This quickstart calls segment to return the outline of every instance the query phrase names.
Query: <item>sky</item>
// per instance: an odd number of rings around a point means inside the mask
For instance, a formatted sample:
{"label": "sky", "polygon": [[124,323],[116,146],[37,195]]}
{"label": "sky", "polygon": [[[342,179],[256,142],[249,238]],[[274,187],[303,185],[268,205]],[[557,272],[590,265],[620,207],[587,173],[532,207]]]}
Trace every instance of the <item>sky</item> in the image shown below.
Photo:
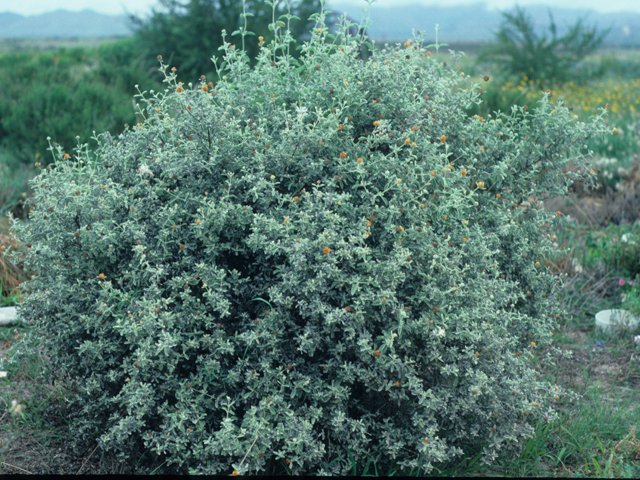
{"label": "sky", "polygon": [[[153,6],[157,11],[162,11],[159,0],[18,0],[0,0],[0,12],[10,12],[28,16],[64,9],[72,11],[93,10],[99,13],[114,15],[129,13],[144,17],[150,14]],[[518,5],[525,7],[531,5],[544,5],[558,8],[583,9],[589,9],[599,12],[605,13],[626,11],[640,13],[640,0],[494,0],[377,0],[371,7],[398,6],[408,4],[419,4],[427,6],[463,6],[472,4],[485,3],[490,10],[509,10]],[[367,3],[363,0],[328,0],[325,8],[330,9],[331,5],[347,4],[366,7]],[[180,0],[184,5],[189,0]]]}

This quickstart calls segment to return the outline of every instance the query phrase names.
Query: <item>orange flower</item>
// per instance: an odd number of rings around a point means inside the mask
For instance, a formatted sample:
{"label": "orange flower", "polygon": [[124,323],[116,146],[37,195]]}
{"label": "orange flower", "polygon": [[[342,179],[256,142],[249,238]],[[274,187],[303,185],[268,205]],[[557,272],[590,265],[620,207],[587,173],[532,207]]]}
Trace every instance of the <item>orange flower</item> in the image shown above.
{"label": "orange flower", "polygon": [[419,131],[418,130],[418,128],[419,127],[416,126],[412,127],[412,131],[415,132]]}
{"label": "orange flower", "polygon": [[500,194],[496,194],[496,197],[499,198],[502,196]]}
{"label": "orange flower", "polygon": [[197,220],[196,223],[197,224],[199,225],[201,222],[200,220]]}
{"label": "orange flower", "polygon": [[348,307],[345,307],[345,310],[348,312],[352,311],[351,310],[350,306],[346,306]]}
{"label": "orange flower", "polygon": [[411,140],[410,142],[410,139],[405,139],[405,143],[404,141],[405,144],[410,144]]}
{"label": "orange flower", "polygon": [[346,152],[342,151],[344,152],[341,152],[339,156],[340,156],[341,159],[345,159],[346,157]]}
{"label": "orange flower", "polygon": [[204,92],[208,92],[208,88],[206,85],[202,87],[202,89]]}
{"label": "orange flower", "polygon": [[425,438],[424,441],[425,444],[429,444],[429,440]]}
{"label": "orange flower", "polygon": [[371,221],[375,220],[375,216],[374,215],[370,215],[370,217],[369,217]]}
{"label": "orange flower", "polygon": [[338,128],[339,130],[343,130],[344,128],[343,124],[339,124]]}
{"label": "orange flower", "polygon": [[238,472],[235,470],[234,469],[232,473],[233,475],[234,476],[238,476]]}
{"label": "orange flower", "polygon": [[479,356],[480,355],[478,351],[476,351],[475,354],[477,356]]}
{"label": "orange flower", "polygon": [[375,350],[374,353],[375,356],[380,356],[380,354],[379,350]]}
{"label": "orange flower", "polygon": [[323,251],[325,254],[329,254],[331,250],[329,249],[331,248],[325,247],[323,250]]}
{"label": "orange flower", "polygon": [[396,386],[400,386],[400,382],[396,382],[398,381],[395,382]]}
{"label": "orange flower", "polygon": [[462,170],[461,173],[463,176],[466,176],[466,172],[467,174],[466,170]]}
{"label": "orange flower", "polygon": [[181,93],[183,91],[182,87],[178,87],[177,90],[178,93]]}
{"label": "orange flower", "polygon": [[64,157],[62,158],[67,159],[69,158],[69,154],[64,154]]}
{"label": "orange flower", "polygon": [[297,196],[296,196],[292,199],[296,202],[300,201],[299,200],[299,197]]}
{"label": "orange flower", "polygon": [[484,182],[477,182],[478,189],[479,188],[484,188]]}
{"label": "orange flower", "polygon": [[433,170],[432,170],[429,172],[433,175],[431,176],[435,176],[436,174],[437,173]]}
{"label": "orange flower", "polygon": [[558,216],[562,215],[561,214],[561,211],[557,211],[556,214]]}
{"label": "orange flower", "polygon": [[443,215],[443,219],[445,220],[449,217],[446,215],[447,214]]}
{"label": "orange flower", "polygon": [[424,96],[425,99],[429,99],[429,96],[427,95]]}
{"label": "orange flower", "polygon": [[105,275],[102,273],[100,273],[99,276],[100,279],[103,280],[105,279]]}
{"label": "orange flower", "polygon": [[373,124],[374,126],[378,126],[381,124],[377,121],[374,121]]}
{"label": "orange flower", "polygon": [[357,163],[361,163],[363,162],[363,158],[358,158],[357,161]]}
{"label": "orange flower", "polygon": [[405,48],[407,48],[411,45],[407,42],[405,42],[404,45]]}
{"label": "orange flower", "polygon": [[445,143],[446,141],[446,136],[443,135],[439,138],[442,143]]}
{"label": "orange flower", "polygon": [[464,236],[462,240],[465,242],[466,242],[469,240],[465,237]]}
{"label": "orange flower", "polygon": [[287,458],[285,461],[286,461],[287,465],[291,463],[290,459]]}

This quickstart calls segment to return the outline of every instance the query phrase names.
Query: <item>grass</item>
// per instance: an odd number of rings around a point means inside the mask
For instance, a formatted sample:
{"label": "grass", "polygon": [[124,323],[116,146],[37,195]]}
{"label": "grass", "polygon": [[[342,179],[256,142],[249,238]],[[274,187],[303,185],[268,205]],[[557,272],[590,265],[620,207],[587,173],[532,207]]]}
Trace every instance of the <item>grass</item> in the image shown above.
{"label": "grass", "polygon": [[[600,176],[599,182],[613,181],[620,186],[606,192],[573,193],[566,199],[546,201],[544,207],[551,211],[559,210],[574,217],[555,231],[558,248],[571,250],[545,262],[552,271],[566,275],[560,300],[569,313],[554,333],[554,345],[573,354],[571,359],[556,357],[556,365],[542,368],[541,378],[581,394],[581,401],[573,403],[560,401],[556,407],[560,418],[552,424],[537,424],[535,436],[527,441],[519,455],[499,457],[492,465],[479,465],[480,447],[466,447],[463,460],[436,466],[431,475],[443,476],[580,477],[640,477],[640,443],[636,429],[640,423],[640,346],[631,341],[640,331],[620,331],[612,336],[595,329],[594,315],[599,311],[622,306],[618,279],[631,277],[640,253],[632,248],[627,258],[617,253],[621,243],[612,241],[626,232],[634,233],[640,241],[640,229],[635,218],[608,225],[604,214],[597,215],[592,203],[594,199],[613,210],[630,187],[631,176],[617,174],[617,166],[640,171],[640,159],[635,153],[639,144],[635,136],[637,120],[631,111],[621,111],[617,109],[612,118],[623,132],[623,140],[603,147],[619,161],[610,169],[617,177]],[[68,414],[64,399],[67,392],[64,385],[45,385],[37,377],[47,359],[42,351],[0,380],[0,474],[159,474],[174,473],[163,461],[147,452],[139,452],[134,463],[125,464],[112,454],[100,452],[94,439],[77,452],[69,447],[73,435],[67,422]],[[14,169],[12,174],[0,179],[0,192],[12,192],[0,199],[0,209],[18,211],[27,178],[32,178],[34,172]],[[23,272],[7,269],[0,254],[0,306],[19,305],[18,285],[28,277]],[[353,462],[350,452],[345,452],[352,465],[350,475],[388,476],[399,475],[424,475],[424,470],[403,471],[392,465],[379,465],[372,456],[365,461]],[[594,86],[566,87],[564,94],[573,96],[590,107],[591,95],[618,95],[614,99],[622,110],[626,101],[622,91],[611,86],[615,79],[602,79],[602,88]],[[31,326],[0,327],[0,356],[19,339],[34,333]],[[8,241],[8,225],[4,217],[0,222],[0,244]],[[286,475],[287,467],[283,462],[268,473]],[[21,412],[9,412],[14,399],[23,407]],[[0,158],[0,169],[9,162],[6,155]],[[508,86],[519,94],[518,84]],[[596,341],[604,342],[604,347],[595,346]],[[589,111],[580,107],[580,116]]]}

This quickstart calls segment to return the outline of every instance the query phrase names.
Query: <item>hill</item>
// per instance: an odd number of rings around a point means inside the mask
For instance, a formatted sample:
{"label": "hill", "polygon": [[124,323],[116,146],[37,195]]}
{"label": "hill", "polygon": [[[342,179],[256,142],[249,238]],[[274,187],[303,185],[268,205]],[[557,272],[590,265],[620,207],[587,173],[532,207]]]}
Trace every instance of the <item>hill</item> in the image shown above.
{"label": "hill", "polygon": [[[486,4],[479,3],[474,5],[463,7],[404,5],[396,7],[381,7],[372,4],[370,14],[372,25],[367,34],[378,43],[400,41],[411,37],[411,29],[425,31],[427,41],[435,40],[435,25],[439,24],[441,28],[439,40],[446,43],[487,42],[494,40],[493,32],[499,28],[503,18],[500,12],[487,9]],[[38,15],[24,16],[8,12],[0,13],[0,38],[89,38],[130,36],[133,31],[125,15],[112,16],[85,10],[78,12],[58,10]],[[602,13],[586,10],[551,8],[560,37],[579,18],[584,18],[588,26],[595,26],[598,30],[613,27],[604,42],[604,46],[631,47],[640,47],[640,14],[630,12]],[[325,8],[339,15],[346,13],[349,19],[357,24],[363,21],[362,7],[329,2]],[[549,23],[548,8],[543,6],[528,6],[525,10],[532,18],[539,32],[545,31]]]}

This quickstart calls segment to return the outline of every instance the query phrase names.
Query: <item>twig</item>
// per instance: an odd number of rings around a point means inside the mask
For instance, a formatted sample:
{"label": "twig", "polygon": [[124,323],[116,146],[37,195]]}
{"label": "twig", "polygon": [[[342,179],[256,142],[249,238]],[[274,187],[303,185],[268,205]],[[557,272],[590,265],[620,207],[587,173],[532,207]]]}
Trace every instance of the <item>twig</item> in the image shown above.
{"label": "twig", "polygon": [[29,474],[31,474],[33,473],[26,470],[20,468],[16,466],[9,464],[5,462],[1,462],[0,460],[0,464],[6,465],[10,467],[14,468],[18,470],[20,470]]}
{"label": "twig", "polygon": [[613,450],[615,451],[627,440],[633,435],[635,434],[636,427],[634,426],[633,426],[627,436],[619,442],[616,445]]}
{"label": "twig", "polygon": [[238,468],[240,469],[244,461],[255,443],[256,442],[259,435],[259,431],[256,435],[256,437],[253,442],[249,449],[245,455],[245,456],[241,462]]}
{"label": "twig", "polygon": [[77,475],[80,475],[81,472],[84,467],[85,463],[89,460],[98,447],[98,444],[91,453],[83,462],[80,469],[77,473]]}

